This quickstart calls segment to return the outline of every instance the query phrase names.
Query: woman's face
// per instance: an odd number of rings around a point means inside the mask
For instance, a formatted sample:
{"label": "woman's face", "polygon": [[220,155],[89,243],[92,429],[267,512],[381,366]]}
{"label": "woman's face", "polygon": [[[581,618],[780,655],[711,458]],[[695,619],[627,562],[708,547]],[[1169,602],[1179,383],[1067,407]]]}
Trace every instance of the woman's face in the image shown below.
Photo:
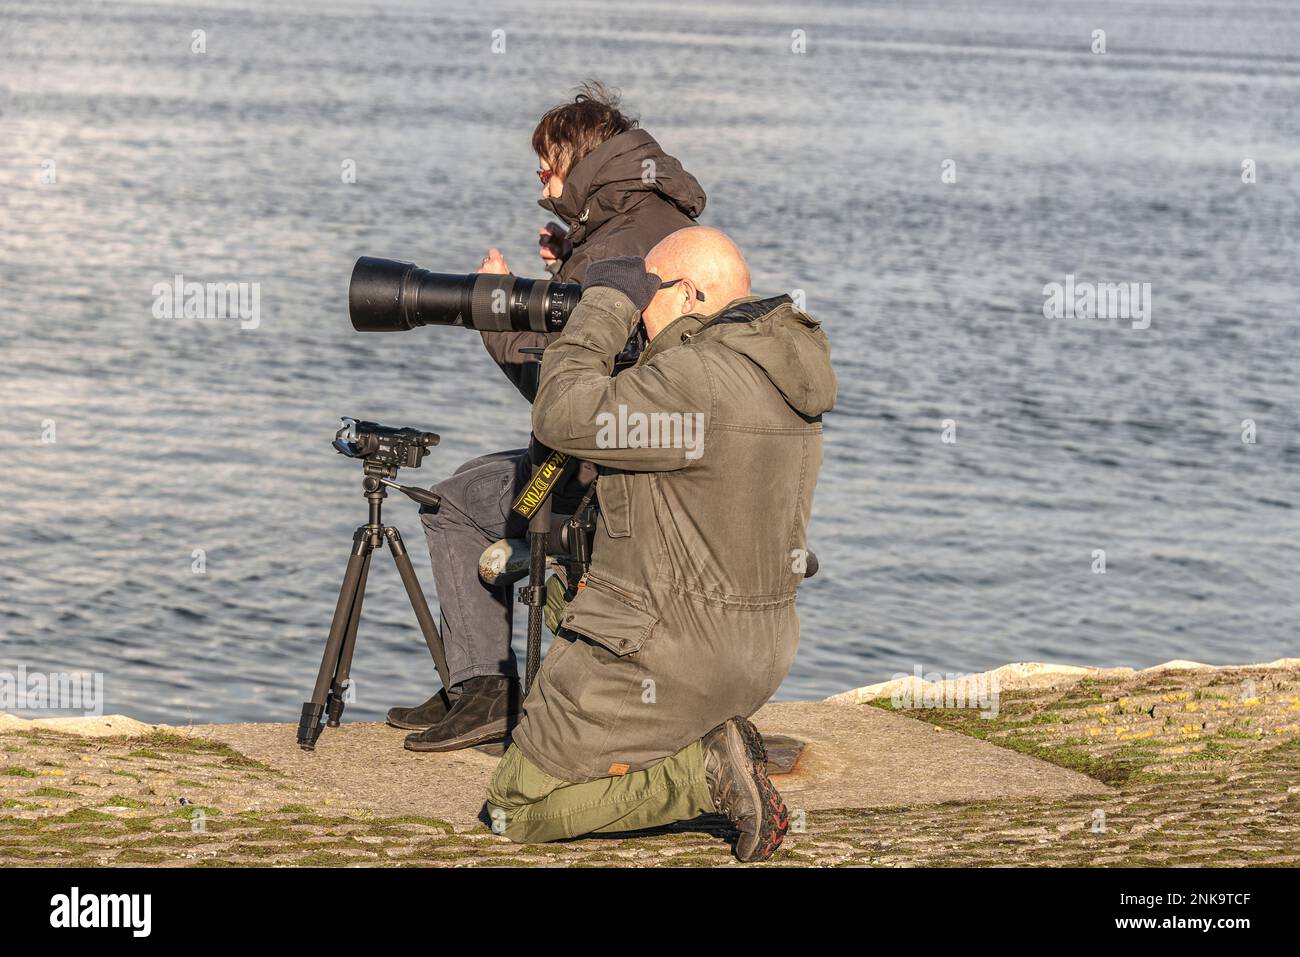
{"label": "woman's face", "polygon": [[557,199],[561,197],[563,190],[563,177],[559,172],[555,171],[547,159],[539,157],[539,168],[543,171],[551,174],[543,186],[542,199]]}

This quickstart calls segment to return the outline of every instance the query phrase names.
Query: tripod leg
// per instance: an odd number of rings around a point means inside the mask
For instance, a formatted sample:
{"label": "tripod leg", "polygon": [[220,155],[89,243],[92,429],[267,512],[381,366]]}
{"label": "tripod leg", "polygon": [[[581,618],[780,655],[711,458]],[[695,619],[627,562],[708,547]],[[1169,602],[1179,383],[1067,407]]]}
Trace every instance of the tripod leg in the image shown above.
{"label": "tripod leg", "polygon": [[364,600],[373,549],[369,548],[365,555],[355,598],[352,604],[348,625],[340,651],[339,662],[327,701],[327,723],[329,727],[338,727],[345,704],[344,696],[348,683],[361,613]]}
{"label": "tripod leg", "polygon": [[572,475],[578,461],[560,452],[551,451],[545,460],[535,466],[530,480],[512,506],[512,511],[529,519],[528,538],[530,545],[530,567],[529,584],[521,592],[529,609],[524,692],[526,696],[540,667],[541,655],[541,637],[545,602],[546,550],[552,515],[552,491]]}
{"label": "tripod leg", "polygon": [[499,586],[500,600],[505,609],[506,621],[506,632],[511,648],[509,654],[513,654],[513,642],[515,619],[515,589],[513,584]]}
{"label": "tripod leg", "polygon": [[544,617],[546,565],[546,554],[552,514],[552,498],[548,495],[536,508],[529,521],[528,536],[530,547],[530,573],[527,587],[523,590],[529,607],[526,650],[524,695],[530,691],[540,666],[542,628]]}
{"label": "tripod leg", "polygon": [[529,584],[525,590],[529,608],[527,634],[524,695],[530,690],[540,666],[542,628],[544,617],[545,593],[546,555],[548,531],[535,532],[529,529],[530,551],[530,571]]}
{"label": "tripod leg", "polygon": [[371,549],[367,527],[362,525],[354,534],[352,553],[349,559],[311,699],[303,705],[297,737],[298,744],[305,750],[313,750],[322,728],[321,720],[325,710],[327,696],[337,671],[345,637],[352,618],[353,607],[356,603],[362,576]]}
{"label": "tripod leg", "polygon": [[444,689],[450,689],[449,670],[441,635],[433,619],[398,529],[390,526],[384,528],[384,533],[419,624],[433,658]]}

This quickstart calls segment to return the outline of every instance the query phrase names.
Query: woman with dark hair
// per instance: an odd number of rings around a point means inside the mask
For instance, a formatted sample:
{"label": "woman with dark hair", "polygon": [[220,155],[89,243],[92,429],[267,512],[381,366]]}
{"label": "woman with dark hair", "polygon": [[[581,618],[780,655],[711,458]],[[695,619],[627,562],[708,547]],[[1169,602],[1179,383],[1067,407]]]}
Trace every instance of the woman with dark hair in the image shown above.
{"label": "woman with dark hair", "polygon": [[[614,256],[644,256],[657,242],[676,230],[693,225],[705,206],[706,197],[699,183],[621,108],[618,96],[596,81],[583,83],[573,100],[546,111],[533,131],[532,146],[538,157],[542,194],[538,204],[559,218],[539,230],[540,255],[554,278],[564,282],[581,282],[589,263]],[[556,334],[487,332],[481,333],[488,351],[530,402],[535,392],[537,359],[519,349],[545,346]],[[510,271],[500,251],[493,248],[482,262],[479,272],[506,273]]]}
{"label": "woman with dark hair", "polygon": [[[528,449],[517,449],[473,459],[433,489],[443,498],[438,511],[421,509],[442,613],[442,630],[451,684],[415,708],[391,708],[388,723],[414,732],[405,739],[408,750],[450,751],[505,737],[515,724],[522,705],[511,639],[510,589],[488,588],[477,575],[481,552],[500,538],[523,536],[527,523],[510,512],[511,502],[532,473]],[[620,107],[618,97],[596,82],[587,82],[571,100],[546,112],[533,131],[532,144],[538,157],[542,194],[539,204],[559,219],[540,229],[540,254],[549,271],[560,281],[580,283],[590,263],[614,256],[643,256],[668,234],[692,225],[705,206],[705,195],[698,182]],[[540,360],[523,349],[545,347],[559,333],[481,332],[488,352],[530,403],[536,394]],[[573,482],[556,492],[556,508],[562,512],[596,476],[595,467],[583,462]],[[502,254],[495,248],[483,260],[479,272],[509,273]],[[626,361],[640,351],[635,333],[621,357]]]}

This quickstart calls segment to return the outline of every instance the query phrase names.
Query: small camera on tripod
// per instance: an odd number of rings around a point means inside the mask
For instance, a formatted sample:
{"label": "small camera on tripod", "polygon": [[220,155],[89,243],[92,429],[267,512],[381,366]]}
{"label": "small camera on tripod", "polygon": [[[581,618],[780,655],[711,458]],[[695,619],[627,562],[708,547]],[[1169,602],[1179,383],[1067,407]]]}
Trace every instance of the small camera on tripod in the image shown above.
{"label": "small camera on tripod", "polygon": [[[311,698],[303,704],[296,739],[303,750],[313,751],[324,728],[339,726],[351,686],[350,673],[372,554],[388,546],[444,687],[451,687],[445,648],[398,529],[383,522],[382,506],[390,488],[429,509],[438,511],[442,500],[435,490],[402,485],[393,480],[399,468],[418,468],[429,449],[440,442],[438,434],[411,428],[395,428],[345,416],[332,444],[336,451],[363,464],[362,492],[368,503],[368,521],[354,531],[352,547]],[[555,558],[575,588],[589,564],[595,524],[594,483],[588,487],[574,515],[554,515],[550,494],[577,465],[568,455],[547,450],[547,456],[535,466],[532,478],[519,494],[511,509],[529,521],[528,540],[503,539],[488,549],[493,557],[486,568],[480,560],[480,575],[487,586],[507,589],[526,574],[530,580],[523,599],[529,606],[526,687],[530,687],[540,665],[541,630],[547,597],[545,578],[548,558]]]}
{"label": "small camera on tripod", "polygon": [[332,446],[339,452],[352,458],[359,458],[394,472],[399,468],[418,468],[429,449],[439,443],[440,437],[435,433],[409,428],[395,428],[344,416],[342,420],[344,424],[337,432]]}
{"label": "small camera on tripod", "polygon": [[368,521],[357,528],[321,664],[311,699],[303,705],[296,741],[304,750],[313,751],[324,726],[338,726],[347,698],[353,652],[373,552],[388,546],[444,686],[448,687],[449,671],[441,638],[397,527],[383,523],[382,506],[389,488],[400,492],[424,507],[435,510],[440,506],[440,496],[432,490],[398,484],[393,480],[399,468],[418,468],[427,452],[440,441],[438,434],[411,428],[394,428],[345,416],[332,444],[339,453],[363,462],[362,492],[368,503]]}

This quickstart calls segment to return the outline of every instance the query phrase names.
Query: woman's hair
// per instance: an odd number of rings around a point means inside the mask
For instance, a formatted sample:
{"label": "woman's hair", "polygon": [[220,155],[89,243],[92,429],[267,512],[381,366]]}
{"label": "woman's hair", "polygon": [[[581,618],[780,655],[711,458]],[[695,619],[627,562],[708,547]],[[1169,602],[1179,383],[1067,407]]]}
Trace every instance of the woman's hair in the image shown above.
{"label": "woman's hair", "polygon": [[638,120],[621,112],[619,93],[608,89],[598,81],[590,80],[579,86],[573,100],[552,108],[542,116],[532,135],[532,146],[537,155],[543,158],[562,176],[567,176],[574,166],[599,145],[616,135],[637,128]]}

